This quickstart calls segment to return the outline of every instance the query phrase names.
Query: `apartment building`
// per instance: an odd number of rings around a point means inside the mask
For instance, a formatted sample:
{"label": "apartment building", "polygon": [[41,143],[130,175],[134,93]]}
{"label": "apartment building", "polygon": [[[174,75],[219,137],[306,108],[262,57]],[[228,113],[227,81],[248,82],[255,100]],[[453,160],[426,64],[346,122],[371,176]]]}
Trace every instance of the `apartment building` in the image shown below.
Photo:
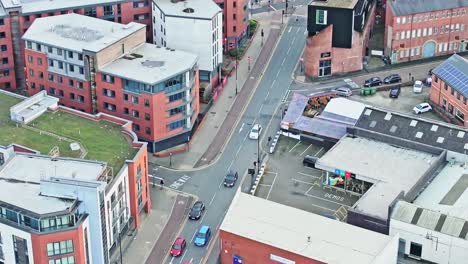
{"label": "apartment building", "polygon": [[375,19],[375,2],[367,0],[331,0],[327,1],[319,0],[314,0],[308,7],[308,26],[307,24],[308,35],[306,43],[304,63],[305,69],[305,74],[310,77],[323,77],[343,73],[362,70],[371,30],[372,31]]}
{"label": "apartment building", "polygon": [[4,19],[4,24],[0,24],[0,42],[1,48],[0,53],[3,64],[1,64],[0,73],[3,71],[4,77],[0,77],[0,88],[9,90],[24,89],[24,63],[23,44],[21,40],[22,36],[37,18],[52,16],[70,13],[75,13],[98,18],[123,24],[127,24],[133,21],[147,25],[147,29],[146,36],[149,42],[152,40],[151,21],[151,7],[150,0],[118,0],[114,1],[98,0],[34,0],[30,1],[14,0],[0,0],[0,19]]}
{"label": "apartment building", "polygon": [[223,35],[224,39],[223,44],[225,51],[238,47],[239,43],[243,38],[249,34],[249,21],[251,17],[251,2],[248,0],[213,0],[223,11]]}
{"label": "apartment building", "polygon": [[[26,125],[18,127],[13,124],[1,124],[0,129],[9,133],[13,129],[19,133],[14,139],[18,142],[26,142],[26,145],[13,144],[6,146],[0,146],[0,183],[2,187],[0,194],[0,263],[58,263],[62,264],[85,263],[109,263],[110,254],[118,248],[119,237],[125,236],[127,231],[139,228],[141,211],[149,212],[151,205],[148,176],[146,143],[138,142],[135,135],[131,132],[131,122],[104,114],[94,116],[57,105],[57,99],[47,95],[44,91],[21,101],[10,108],[10,115],[13,121],[20,122]],[[71,152],[64,148],[59,148],[60,140],[48,137],[50,133],[60,134],[65,139],[70,136],[60,128],[65,122],[59,118],[66,118],[68,131],[97,129],[101,126],[106,126],[106,135],[112,135],[104,145],[122,157],[112,157],[106,149],[95,150],[96,139],[83,137],[73,144],[80,149]],[[4,106],[12,102],[13,98],[0,92],[0,103]],[[40,154],[38,150],[31,148],[52,149],[49,153]],[[40,133],[44,134],[41,141],[30,140]],[[39,131],[26,128],[31,121]],[[81,152],[86,150],[84,158],[76,157]],[[41,125],[47,122],[47,129]],[[127,144],[129,138],[134,142]]]}
{"label": "apartment building", "polygon": [[468,107],[467,103],[468,93],[468,60],[456,54],[455,54],[438,66],[431,72],[433,73],[430,94],[430,101],[437,106],[436,110],[441,111],[443,115],[448,115],[453,122],[459,125],[467,127],[468,125]]}
{"label": "apartment building", "polygon": [[26,44],[25,54],[26,58],[27,94],[32,95],[42,90],[46,90],[48,94],[59,98],[62,105],[89,113],[104,112],[133,121],[133,130],[141,140],[148,142],[148,149],[154,153],[189,141],[199,113],[199,88],[197,56],[186,52],[145,43],[146,37],[145,25],[132,22],[125,25],[76,14],[63,15],[37,19],[23,36]]}
{"label": "apartment building", "polygon": [[454,1],[426,0],[427,1],[409,0],[388,0],[386,10],[384,42],[384,53],[391,58],[392,63],[397,63],[466,51],[468,50],[467,44],[468,40],[468,17],[467,13],[468,7],[468,0]]}
{"label": "apartment building", "polygon": [[157,0],[153,2],[153,35],[154,43],[159,46],[173,48],[189,52],[198,55],[199,75],[200,81],[209,83],[213,86],[217,85],[220,78],[223,58],[222,33],[223,22],[222,11],[212,0],[193,0],[189,1]]}

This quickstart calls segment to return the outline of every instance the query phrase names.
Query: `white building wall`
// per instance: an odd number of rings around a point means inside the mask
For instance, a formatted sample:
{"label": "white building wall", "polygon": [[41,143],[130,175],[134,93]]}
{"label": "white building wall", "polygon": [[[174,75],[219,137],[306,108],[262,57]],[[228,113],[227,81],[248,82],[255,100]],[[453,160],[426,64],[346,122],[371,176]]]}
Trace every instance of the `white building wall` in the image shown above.
{"label": "white building wall", "polygon": [[21,230],[2,223],[0,223],[0,234],[2,239],[2,243],[0,243],[0,247],[2,248],[4,255],[4,263],[15,263],[15,256],[14,251],[13,236],[16,236],[26,240],[27,242],[27,247],[29,259],[29,264],[34,264],[34,262],[31,239],[31,235],[28,233]]}
{"label": "white building wall", "polygon": [[[153,2],[153,37],[155,45],[164,46],[193,53],[198,56],[199,70],[212,72],[223,61],[222,52],[222,13],[221,11],[210,20],[206,19],[199,19],[176,17],[165,15]],[[213,41],[213,33],[215,37]]]}
{"label": "white building wall", "polygon": [[414,225],[391,219],[390,226],[390,235],[394,235],[399,234],[401,239],[405,240],[405,247],[404,251],[406,255],[409,255],[410,251],[411,242],[417,243],[422,245],[422,250],[421,259],[441,264],[466,264],[468,259],[468,241],[457,237],[451,236],[427,229]]}
{"label": "white building wall", "polygon": [[395,264],[397,263],[398,253],[398,248],[399,238],[398,234],[394,235],[390,242],[381,250],[380,254],[376,256],[376,257],[372,263],[375,264]]}

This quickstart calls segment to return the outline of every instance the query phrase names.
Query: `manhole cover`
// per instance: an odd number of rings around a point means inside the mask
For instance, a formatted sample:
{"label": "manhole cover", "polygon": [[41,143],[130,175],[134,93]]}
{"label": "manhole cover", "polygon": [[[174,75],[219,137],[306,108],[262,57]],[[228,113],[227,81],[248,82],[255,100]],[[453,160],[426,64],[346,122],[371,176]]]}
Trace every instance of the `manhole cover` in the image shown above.
{"label": "manhole cover", "polygon": [[216,112],[210,112],[210,114],[216,114]]}

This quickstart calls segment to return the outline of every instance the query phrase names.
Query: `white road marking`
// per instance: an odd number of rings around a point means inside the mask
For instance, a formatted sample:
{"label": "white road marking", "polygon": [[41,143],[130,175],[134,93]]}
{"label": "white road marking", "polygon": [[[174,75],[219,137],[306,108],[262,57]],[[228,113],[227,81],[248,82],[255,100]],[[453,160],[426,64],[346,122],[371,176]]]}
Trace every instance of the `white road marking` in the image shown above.
{"label": "white road marking", "polygon": [[189,262],[192,263],[193,259],[192,257]]}
{"label": "white road marking", "polygon": [[217,193],[217,191],[212,198],[209,204],[210,206],[214,200],[215,196],[216,198]]}
{"label": "white road marking", "polygon": [[294,150],[294,148],[295,148],[302,142],[298,141],[293,147],[293,148],[292,147],[289,151],[290,153],[293,149]]}
{"label": "white road marking", "polygon": [[289,46],[288,51],[287,49],[287,53],[288,55],[290,51],[292,46]]}
{"label": "white road marking", "polygon": [[305,154],[304,153],[313,145],[311,143],[301,154],[301,156]]}
{"label": "white road marking", "polygon": [[196,235],[198,231],[198,228],[193,235],[191,241],[192,243],[194,239],[194,238]]}
{"label": "white road marking", "polygon": [[320,176],[317,176],[304,173],[300,172],[298,172],[298,174],[309,177],[313,178],[320,179]]}
{"label": "white road marking", "polygon": [[308,194],[308,193],[312,188],[313,190],[314,185],[311,185],[309,189],[304,193],[307,194]]}
{"label": "white road marking", "polygon": [[271,87],[273,87],[276,82],[277,79],[273,79],[275,80],[273,81]]}
{"label": "white road marking", "polygon": [[203,211],[203,216],[201,217],[200,222],[202,223],[207,211],[209,210],[207,209],[206,208],[204,213]]}
{"label": "white road marking", "polygon": [[316,152],[318,153],[315,153],[315,157],[316,156],[323,150],[323,147]]}
{"label": "white road marking", "polygon": [[234,160],[232,160],[228,168],[228,171],[230,171],[232,166],[234,162]]}
{"label": "white road marking", "polygon": [[298,27],[296,33],[297,35],[298,31],[299,33],[300,27]]}
{"label": "white road marking", "polygon": [[173,260],[174,260],[174,256],[173,255],[169,263],[172,264]]}
{"label": "white road marking", "polygon": [[267,99],[270,93],[269,89],[266,96]]}
{"label": "white road marking", "polygon": [[240,145],[237,151],[236,156],[237,157],[242,147],[242,145]]}
{"label": "white road marking", "polygon": [[274,186],[276,179],[277,175],[275,175],[274,179],[271,186],[266,198],[266,200],[268,200],[271,192]]}
{"label": "white road marking", "polygon": [[286,57],[284,57],[282,62],[281,64],[283,67]]}
{"label": "white road marking", "polygon": [[293,181],[303,183],[303,184],[314,185],[314,183],[304,181],[293,178],[292,179]]}
{"label": "white road marking", "polygon": [[292,26],[290,26],[288,32],[289,34],[291,32],[292,28]]}
{"label": "white road marking", "polygon": [[281,70],[282,69],[279,69],[276,75],[276,78],[278,78],[279,74]]}
{"label": "white road marking", "polygon": [[246,123],[242,123],[242,124],[239,130],[239,133],[241,133],[241,131],[242,131],[245,124]]}
{"label": "white road marking", "polygon": [[264,104],[261,104],[260,108],[258,112],[261,113],[261,112],[263,108]]}
{"label": "white road marking", "polygon": [[274,6],[270,5],[270,6],[274,11],[278,11],[277,10]]}
{"label": "white road marking", "polygon": [[345,208],[350,208],[350,206],[340,203],[332,201],[328,199],[326,199],[313,195],[305,193],[306,196],[318,199],[332,203],[336,204],[340,206],[347,207]]}
{"label": "white road marking", "polygon": [[183,260],[188,250],[186,250],[182,256],[179,262],[179,264],[182,263]]}

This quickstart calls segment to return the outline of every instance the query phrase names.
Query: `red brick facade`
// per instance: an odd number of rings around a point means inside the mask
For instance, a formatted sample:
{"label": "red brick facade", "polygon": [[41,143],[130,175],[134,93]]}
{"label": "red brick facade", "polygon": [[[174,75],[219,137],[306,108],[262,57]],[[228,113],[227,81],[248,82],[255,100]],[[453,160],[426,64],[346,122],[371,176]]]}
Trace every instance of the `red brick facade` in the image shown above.
{"label": "red brick facade", "polygon": [[0,19],[0,52],[1,56],[0,67],[0,89],[6,89],[4,90],[14,91],[16,88],[16,84],[14,62],[13,50],[10,21],[10,18],[6,17]]}
{"label": "red brick facade", "polygon": [[224,36],[223,45],[227,44],[227,49],[237,48],[236,40],[238,41],[242,39],[248,31],[249,27],[249,13],[250,11],[248,5],[250,0],[214,0],[217,4],[221,6],[223,10],[223,32]]}
{"label": "red brick facade", "polygon": [[392,59],[392,63],[402,62],[424,58],[462,52],[467,50],[468,34],[468,17],[467,13],[468,7],[442,10],[438,10],[431,12],[412,14],[400,16],[395,16],[390,5],[387,5],[385,17],[384,53]]}
{"label": "red brick facade", "polygon": [[272,246],[227,232],[220,230],[219,232],[221,245],[220,246],[221,250],[220,255],[222,264],[232,264],[235,256],[241,257],[242,263],[252,263],[273,264],[277,264],[278,262],[271,259],[272,257],[275,258],[275,256],[294,261],[299,264],[324,264],[323,262],[315,260],[290,252]]}
{"label": "red brick facade", "polygon": [[435,74],[432,78],[432,83],[430,93],[430,101],[434,104],[441,107],[446,112],[452,116],[460,123],[457,124],[463,126],[468,127],[468,111],[467,98],[440,79],[439,79]]}

